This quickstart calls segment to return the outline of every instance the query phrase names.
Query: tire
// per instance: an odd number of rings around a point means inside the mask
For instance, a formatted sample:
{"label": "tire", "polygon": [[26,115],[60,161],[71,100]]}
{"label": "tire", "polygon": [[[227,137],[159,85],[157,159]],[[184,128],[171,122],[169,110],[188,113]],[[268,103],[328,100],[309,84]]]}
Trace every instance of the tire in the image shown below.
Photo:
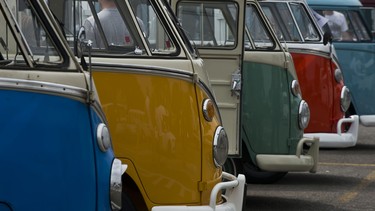
{"label": "tire", "polygon": [[252,184],[269,184],[274,183],[278,181],[284,177],[287,173],[288,172],[270,172],[264,171],[260,169],[251,162],[253,161],[246,161],[244,162],[243,163],[243,172],[246,177],[246,182]]}
{"label": "tire", "polygon": [[121,211],[137,211],[137,210],[134,205],[132,201],[126,192],[122,192],[122,204]]}

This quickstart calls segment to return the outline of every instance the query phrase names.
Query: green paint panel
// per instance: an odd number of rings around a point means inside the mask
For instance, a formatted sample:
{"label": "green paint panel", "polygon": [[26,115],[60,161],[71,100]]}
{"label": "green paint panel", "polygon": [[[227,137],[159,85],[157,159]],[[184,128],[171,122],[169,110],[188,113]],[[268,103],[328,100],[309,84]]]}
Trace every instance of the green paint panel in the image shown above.
{"label": "green paint panel", "polygon": [[291,154],[295,153],[295,146],[289,145],[296,145],[296,141],[303,135],[298,127],[298,104],[301,99],[292,95],[290,91],[290,85],[293,78],[284,68],[265,64],[250,62],[244,62],[243,66],[242,109],[241,107],[242,117],[242,138],[250,152],[252,159],[258,154]]}

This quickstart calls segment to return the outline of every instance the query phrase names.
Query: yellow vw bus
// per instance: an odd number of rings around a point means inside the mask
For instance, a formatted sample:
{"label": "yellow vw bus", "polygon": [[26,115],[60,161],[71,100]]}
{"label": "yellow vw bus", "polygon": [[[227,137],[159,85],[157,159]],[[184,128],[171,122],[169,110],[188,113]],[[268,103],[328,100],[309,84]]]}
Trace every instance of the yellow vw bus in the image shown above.
{"label": "yellow vw bus", "polygon": [[[94,79],[104,111],[107,117],[115,154],[124,163],[128,165],[123,181],[123,193],[122,207],[127,210],[242,210],[245,184],[245,175],[234,176],[222,171],[222,166],[226,160],[228,151],[228,138],[222,125],[221,118],[208,81],[207,73],[202,70],[203,63],[181,29],[167,2],[160,0],[153,1],[147,0],[138,1],[132,0],[61,0],[49,5],[56,17],[64,28],[68,40],[82,59],[81,65],[92,70]],[[223,188],[226,194],[220,193]]]}

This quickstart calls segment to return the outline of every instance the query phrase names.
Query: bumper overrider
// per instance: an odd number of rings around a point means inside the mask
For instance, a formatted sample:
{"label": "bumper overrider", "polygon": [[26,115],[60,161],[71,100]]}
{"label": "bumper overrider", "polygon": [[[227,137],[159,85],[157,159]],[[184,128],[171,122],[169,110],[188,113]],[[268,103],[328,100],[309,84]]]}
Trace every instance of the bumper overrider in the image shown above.
{"label": "bumper overrider", "polygon": [[[312,173],[315,173],[317,169],[319,152],[319,138],[315,137],[313,138],[304,137],[298,142],[295,155],[274,155],[260,154],[256,156],[257,163],[260,169],[265,171],[278,172],[297,172],[308,171]],[[307,153],[304,153],[304,145],[309,147]]]}
{"label": "bumper overrider", "polygon": [[[156,206],[152,208],[152,211],[241,211],[243,208],[243,202],[246,191],[245,188],[245,176],[242,174],[240,174],[236,177],[223,171],[222,175],[223,179],[228,181],[218,183],[214,187],[211,192],[209,205],[197,206]],[[216,204],[217,195],[221,189],[225,190],[225,195],[222,196],[225,202],[221,204]]]}
{"label": "bumper overrider", "polygon": [[[337,133],[305,133],[304,136],[309,137],[319,137],[320,139],[320,147],[325,148],[342,148],[355,146],[357,142],[358,137],[359,123],[359,119],[358,115],[353,115],[348,118],[343,118],[338,121],[337,126]],[[342,131],[342,125],[345,123],[351,123],[349,130],[347,130],[344,134]]]}

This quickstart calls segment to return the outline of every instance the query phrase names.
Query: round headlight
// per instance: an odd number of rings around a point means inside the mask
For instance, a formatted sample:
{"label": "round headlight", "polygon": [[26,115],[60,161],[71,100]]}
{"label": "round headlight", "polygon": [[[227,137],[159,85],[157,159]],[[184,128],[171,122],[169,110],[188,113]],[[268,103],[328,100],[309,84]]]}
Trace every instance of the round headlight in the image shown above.
{"label": "round headlight", "polygon": [[121,161],[121,160],[115,158],[112,162],[111,176],[110,183],[110,197],[112,210],[121,210],[122,190],[122,176],[125,171],[126,171],[127,165],[123,165]]}
{"label": "round headlight", "polygon": [[214,162],[217,167],[223,166],[228,156],[228,138],[226,133],[223,127],[222,126],[218,126],[215,132],[213,143],[213,148]]}
{"label": "round headlight", "polygon": [[310,118],[310,112],[309,107],[306,101],[302,100],[300,103],[299,108],[298,118],[299,122],[299,126],[301,129],[305,129],[308,125]]}
{"label": "round headlight", "polygon": [[292,81],[291,90],[294,96],[297,96],[295,97],[301,96],[301,91],[299,83],[297,80],[294,80]]}
{"label": "round headlight", "polygon": [[346,112],[348,109],[350,105],[351,101],[350,93],[349,89],[345,86],[344,86],[341,91],[341,98],[340,96],[341,104],[341,110],[344,112]]}
{"label": "round headlight", "polygon": [[336,69],[334,74],[336,82],[339,83],[341,83],[343,81],[343,77],[342,73],[340,69]]}
{"label": "round headlight", "polygon": [[111,146],[111,141],[109,131],[107,127],[104,123],[100,123],[97,128],[97,142],[101,151],[106,152]]}

